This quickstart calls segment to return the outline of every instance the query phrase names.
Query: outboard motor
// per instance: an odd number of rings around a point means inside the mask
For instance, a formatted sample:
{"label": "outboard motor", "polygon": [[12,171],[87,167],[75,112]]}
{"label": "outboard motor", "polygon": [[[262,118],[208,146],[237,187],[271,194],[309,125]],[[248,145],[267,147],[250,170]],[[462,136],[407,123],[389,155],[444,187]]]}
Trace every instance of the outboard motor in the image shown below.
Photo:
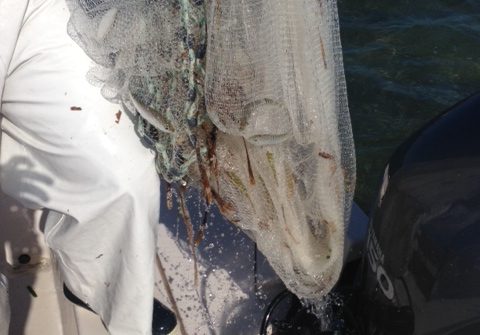
{"label": "outboard motor", "polygon": [[406,335],[410,334],[423,335],[455,335],[480,334],[480,105],[480,93],[459,103],[418,131],[397,150],[387,164],[376,205],[372,212],[361,273],[361,285],[353,312],[362,334],[375,335],[391,334]]}
{"label": "outboard motor", "polygon": [[418,131],[399,147],[387,163],[375,206],[372,210],[368,232],[364,242],[363,260],[354,257],[346,262],[340,279],[331,295],[340,297],[343,303],[330,309],[327,316],[328,325],[316,318],[291,294],[283,293],[276,298],[269,307],[265,316],[261,334],[292,335],[326,334],[359,335],[480,335],[480,130],[480,93],[457,104]]}

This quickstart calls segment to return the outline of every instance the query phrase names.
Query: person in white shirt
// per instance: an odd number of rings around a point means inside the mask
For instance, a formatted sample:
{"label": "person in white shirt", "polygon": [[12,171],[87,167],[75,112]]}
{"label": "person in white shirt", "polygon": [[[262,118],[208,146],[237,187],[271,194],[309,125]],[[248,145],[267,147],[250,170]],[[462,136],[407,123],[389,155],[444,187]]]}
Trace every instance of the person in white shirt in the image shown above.
{"label": "person in white shirt", "polygon": [[[0,118],[1,122],[0,183],[3,191],[29,208],[48,208],[51,214],[44,232],[46,240],[59,262],[62,279],[71,291],[98,313],[111,334],[151,334],[154,272],[155,238],[154,229],[159,216],[160,186],[154,163],[154,154],[142,145],[126,112],[119,106],[105,100],[98,89],[89,84],[85,76],[92,65],[88,55],[67,35],[67,24],[70,14],[65,0],[0,0]],[[8,308],[4,307],[3,317],[8,320]],[[33,174],[39,178],[29,178]]]}

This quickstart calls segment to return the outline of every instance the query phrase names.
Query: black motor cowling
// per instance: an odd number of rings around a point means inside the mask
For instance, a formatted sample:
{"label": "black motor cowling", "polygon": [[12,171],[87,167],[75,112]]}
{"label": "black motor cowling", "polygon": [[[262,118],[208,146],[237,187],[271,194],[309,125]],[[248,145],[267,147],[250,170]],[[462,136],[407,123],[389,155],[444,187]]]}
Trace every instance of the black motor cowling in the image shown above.
{"label": "black motor cowling", "polygon": [[375,335],[385,334],[450,335],[480,334],[480,98],[480,93],[457,104],[416,133],[399,148],[388,162],[376,205],[372,212],[369,231],[361,271],[361,283],[354,312],[364,334]]}

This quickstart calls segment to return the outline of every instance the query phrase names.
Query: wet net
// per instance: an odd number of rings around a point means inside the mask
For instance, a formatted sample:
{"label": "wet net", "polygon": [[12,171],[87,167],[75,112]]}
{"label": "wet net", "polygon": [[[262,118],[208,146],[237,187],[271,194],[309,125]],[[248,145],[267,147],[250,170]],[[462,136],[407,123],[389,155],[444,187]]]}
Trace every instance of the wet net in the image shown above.
{"label": "wet net", "polygon": [[[82,0],[72,2],[72,16],[69,29],[71,35],[98,65],[89,75],[90,80],[101,87],[105,98],[124,104],[133,114],[138,115],[137,130],[140,136],[148,139],[157,152],[157,170],[164,180],[181,188],[192,186],[199,189],[207,206],[214,202],[229,221],[241,228],[253,239],[287,287],[301,298],[317,299],[329,292],[338,279],[343,262],[344,229],[349,217],[355,180],[354,150],[347,101],[336,4],[335,0],[162,0],[116,1]],[[189,233],[192,246],[194,235]]]}

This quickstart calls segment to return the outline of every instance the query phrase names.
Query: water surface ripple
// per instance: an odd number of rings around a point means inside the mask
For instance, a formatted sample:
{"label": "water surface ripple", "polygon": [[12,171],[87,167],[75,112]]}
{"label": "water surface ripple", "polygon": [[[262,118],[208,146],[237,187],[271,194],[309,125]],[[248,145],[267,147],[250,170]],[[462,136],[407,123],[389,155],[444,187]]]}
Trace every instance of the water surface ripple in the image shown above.
{"label": "water surface ripple", "polygon": [[357,154],[357,183],[356,200],[366,211],[370,209],[385,162],[399,144],[423,124],[449,106],[480,89],[480,1],[443,0],[427,1],[399,0],[338,0],[339,12],[350,107]]}

